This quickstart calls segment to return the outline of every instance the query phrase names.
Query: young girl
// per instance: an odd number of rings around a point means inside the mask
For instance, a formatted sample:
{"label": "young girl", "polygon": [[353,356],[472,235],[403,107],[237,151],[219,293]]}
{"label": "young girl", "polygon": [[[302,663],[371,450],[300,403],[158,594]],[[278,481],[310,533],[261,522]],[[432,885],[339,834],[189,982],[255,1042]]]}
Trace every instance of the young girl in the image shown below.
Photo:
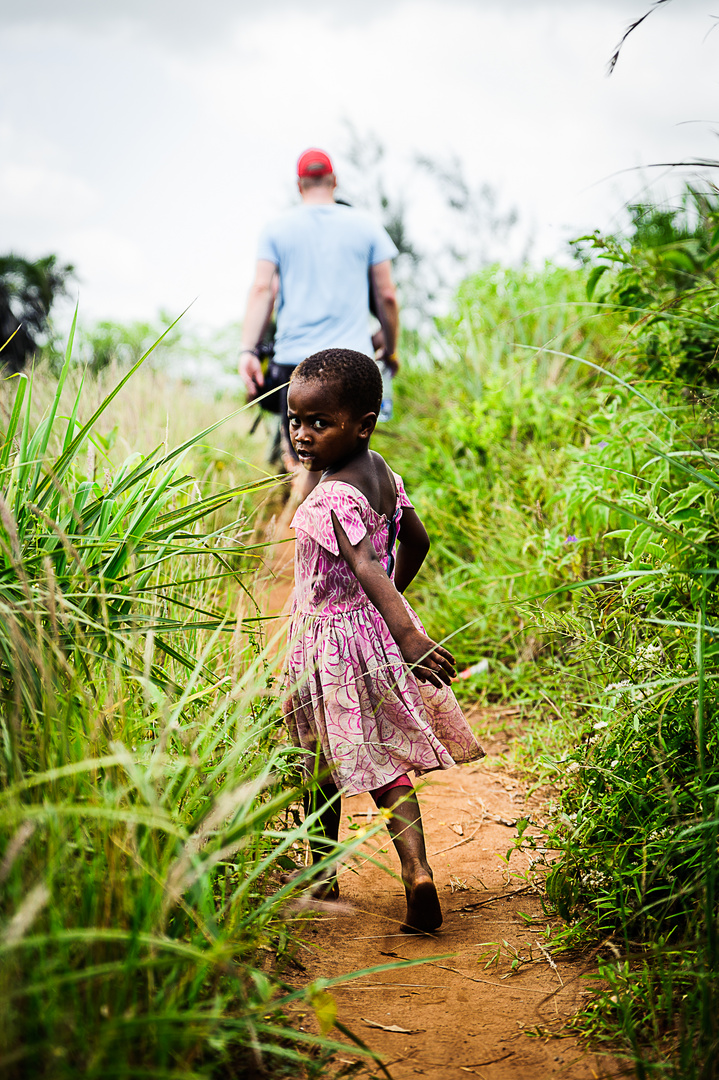
{"label": "young girl", "polygon": [[[407,902],[404,932],[430,932],[441,926],[442,914],[426,853],[419,804],[409,776],[479,758],[485,754],[465,721],[449,685],[455,669],[453,655],[425,635],[421,623],[402,595],[417,573],[429,549],[428,535],[405,493],[401,479],[369,445],[381,402],[382,382],[377,364],[363,353],[333,348],[308,357],[294,370],[288,392],[290,439],[304,469],[322,474],[319,483],[296,512],[295,599],[290,623],[289,694],[284,707],[293,742],[306,751],[307,770],[317,781],[320,835],[311,843],[313,862],[318,862],[338,838],[341,793],[347,796],[369,791],[378,806],[392,812],[387,824],[400,861]],[[340,894],[335,875],[314,891],[332,899]]]}

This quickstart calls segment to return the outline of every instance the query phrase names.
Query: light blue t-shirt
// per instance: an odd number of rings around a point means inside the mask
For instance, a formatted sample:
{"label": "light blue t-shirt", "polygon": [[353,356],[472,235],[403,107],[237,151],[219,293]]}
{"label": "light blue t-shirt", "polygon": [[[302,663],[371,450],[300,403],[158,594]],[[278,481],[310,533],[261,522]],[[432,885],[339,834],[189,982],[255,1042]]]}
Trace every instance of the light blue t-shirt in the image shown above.
{"label": "light blue t-shirt", "polygon": [[326,348],[348,348],[373,356],[369,319],[368,272],[370,267],[398,255],[397,248],[383,227],[362,211],[337,204],[303,205],[286,213],[267,226],[261,235],[257,258],[270,261],[278,267],[280,283],[277,305],[277,331],[275,341],[275,361],[280,364],[297,365],[307,356]]}

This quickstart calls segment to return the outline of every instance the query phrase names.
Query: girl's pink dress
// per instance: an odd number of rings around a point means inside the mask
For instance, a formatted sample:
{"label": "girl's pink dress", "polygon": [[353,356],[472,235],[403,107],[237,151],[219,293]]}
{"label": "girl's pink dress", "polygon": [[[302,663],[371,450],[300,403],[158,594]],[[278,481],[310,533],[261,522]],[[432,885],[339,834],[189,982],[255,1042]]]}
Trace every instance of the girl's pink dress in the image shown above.
{"label": "girl's pink dress", "polygon": [[[291,525],[296,530],[295,597],[290,623],[288,671],[289,689],[284,708],[293,742],[307,752],[306,767],[313,772],[315,767],[347,795],[373,790],[410,771],[420,773],[480,758],[485,754],[468,725],[449,686],[438,689],[411,675],[385,622],[339,552],[331,517],[333,509],[353,546],[368,534],[386,570],[388,563],[389,520],[375,511],[360,490],[340,480],[320,483],[297,510]],[[397,490],[397,519],[403,507],[411,507],[400,476],[394,474]],[[405,600],[412,621],[424,632],[421,622]]]}

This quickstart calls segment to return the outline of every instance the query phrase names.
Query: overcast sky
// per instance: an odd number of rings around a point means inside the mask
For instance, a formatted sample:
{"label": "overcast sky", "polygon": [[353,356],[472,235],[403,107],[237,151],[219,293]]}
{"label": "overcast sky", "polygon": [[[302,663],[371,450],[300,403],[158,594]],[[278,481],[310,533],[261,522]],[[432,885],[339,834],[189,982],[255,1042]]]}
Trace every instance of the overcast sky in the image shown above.
{"label": "overcast sky", "polygon": [[3,63],[0,72],[0,249],[33,258],[53,251],[77,267],[83,318],[153,318],[161,307],[176,314],[196,298],[191,317],[198,324],[220,326],[242,315],[261,224],[292,202],[295,159],[307,145],[321,146],[335,156],[340,182],[348,122],[385,143],[387,183],[405,194],[418,241],[436,245],[443,223],[411,163],[418,151],[443,163],[459,157],[472,184],[491,183],[503,207],[517,206],[520,219],[510,257],[531,238],[533,259],[556,256],[574,234],[619,223],[623,201],[641,196],[650,177],[661,195],[680,182],[653,163],[719,157],[717,150],[719,57],[719,0],[674,0],[661,4],[627,42],[613,76],[606,77],[607,62],[627,25],[652,5],[648,0],[263,0],[58,0],[0,0]]}

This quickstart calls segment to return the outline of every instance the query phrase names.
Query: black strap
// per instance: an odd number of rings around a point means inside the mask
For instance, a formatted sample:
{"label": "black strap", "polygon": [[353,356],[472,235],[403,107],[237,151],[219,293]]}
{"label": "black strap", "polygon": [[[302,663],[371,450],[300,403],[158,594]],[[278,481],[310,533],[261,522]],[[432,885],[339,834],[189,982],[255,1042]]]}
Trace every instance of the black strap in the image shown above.
{"label": "black strap", "polygon": [[396,563],[394,549],[397,537],[401,512],[401,507],[397,507],[393,515],[388,522],[388,532],[387,553],[389,559],[387,569],[387,575],[391,578]]}

